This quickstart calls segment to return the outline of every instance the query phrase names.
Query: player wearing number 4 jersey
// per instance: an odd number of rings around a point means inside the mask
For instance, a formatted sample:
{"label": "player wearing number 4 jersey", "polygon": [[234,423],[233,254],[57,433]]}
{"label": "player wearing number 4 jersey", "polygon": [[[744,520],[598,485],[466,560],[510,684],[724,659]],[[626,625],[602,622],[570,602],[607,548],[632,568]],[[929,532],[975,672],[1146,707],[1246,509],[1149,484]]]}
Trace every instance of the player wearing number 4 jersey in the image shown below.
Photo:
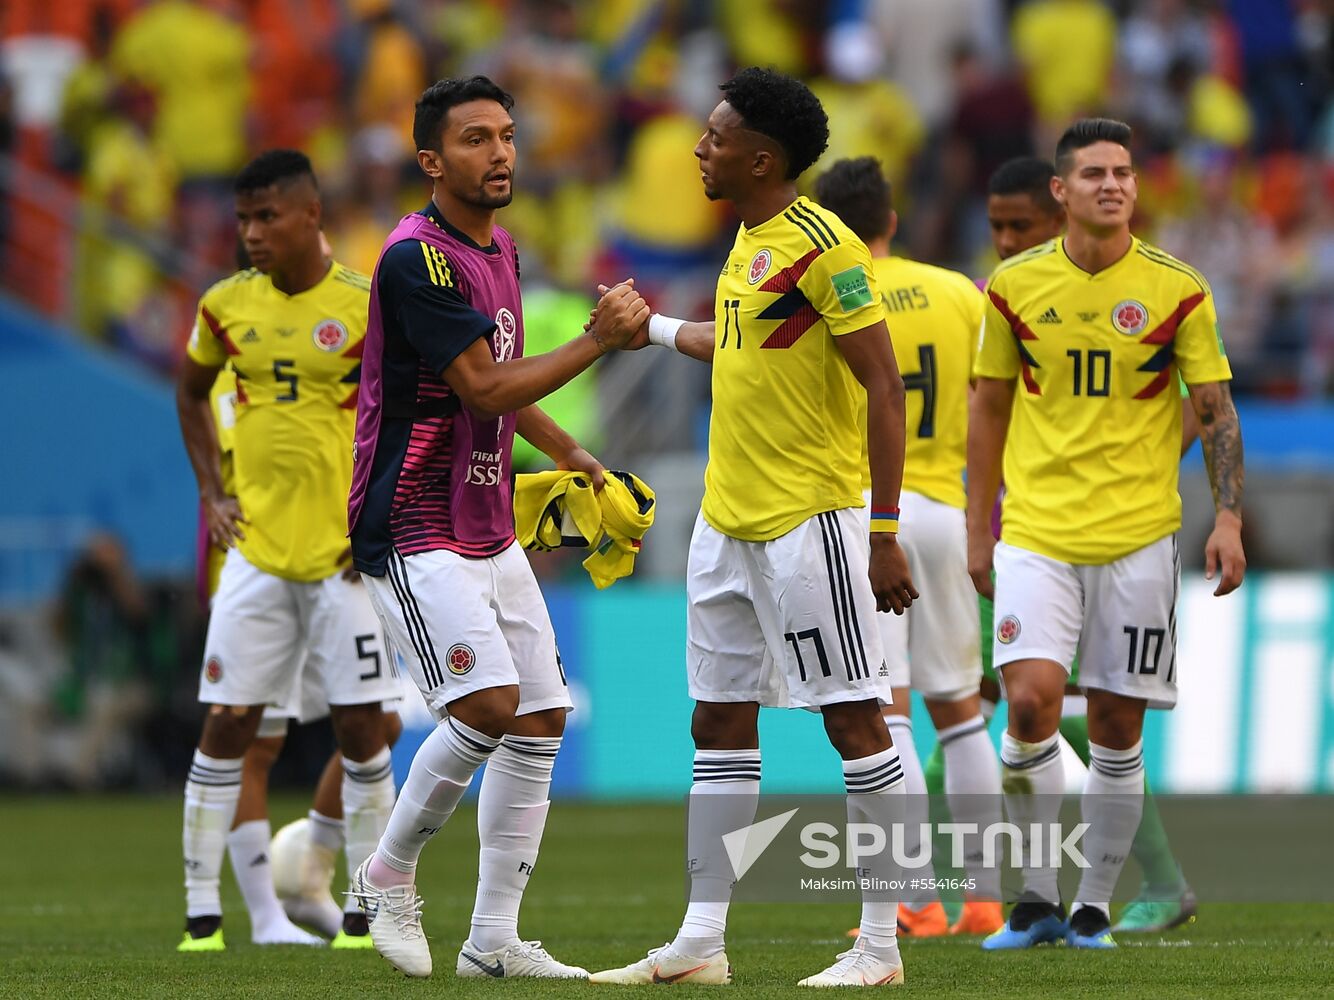
{"label": "player wearing number 4 jersey", "polygon": [[[984,829],[1000,820],[1000,769],[981,714],[978,605],[967,571],[963,478],[971,371],[984,302],[976,285],[963,274],[889,255],[898,221],[889,186],[876,159],[840,160],[816,182],[816,196],[865,240],[874,258],[875,276],[888,316],[895,354],[907,391],[906,449],[901,509],[911,528],[901,539],[916,583],[926,597],[902,616],[877,616],[894,694],[884,714],[903,763],[908,797],[905,850],[909,857],[919,854],[920,826],[928,821],[926,782],[913,740],[909,693],[914,689],[922,695],[948,760],[945,785],[953,820]],[[982,835],[965,837],[964,862],[974,884],[958,928],[969,933],[989,933],[1001,924],[999,872],[982,866]],[[909,893],[899,912],[900,929],[914,937],[945,933],[948,921],[936,891],[926,886]]]}
{"label": "player wearing number 4 jersey", "polygon": [[[209,707],[186,787],[183,841],[187,896],[187,928],[181,951],[219,950],[222,946],[219,874],[240,791],[242,756],[255,737],[264,706],[286,704],[298,669],[319,677],[343,755],[343,795],[349,860],[356,864],[371,851],[389,816],[395,792],[380,703],[398,692],[390,670],[366,671],[367,651],[388,655],[363,585],[345,577],[348,555],[340,500],[351,479],[351,441],[369,288],[366,278],[326,258],[321,245],[319,194],[308,159],[295,151],[271,151],[243,169],[235,184],[238,230],[253,266],[213,286],[202,298],[177,390],[178,412],[213,545],[229,547],[211,609],[198,697]],[[231,432],[235,497],[224,491],[217,431],[209,405],[210,389],[227,362],[237,377],[235,422]],[[294,928],[279,911],[266,927],[252,926],[252,936],[262,943],[322,943]]]}
{"label": "player wearing number 4 jersey", "polygon": [[[1025,894],[1003,928],[983,943],[989,949],[1024,947],[1062,937],[1075,947],[1112,948],[1108,903],[1143,810],[1142,725],[1146,706],[1170,707],[1176,699],[1175,605],[1179,581],[1177,477],[1181,435],[1177,374],[1186,382],[1197,415],[1217,513],[1205,550],[1208,577],[1221,573],[1216,595],[1238,588],[1246,566],[1240,536],[1242,453],[1238,419],[1228,391],[1229,370],[1208,285],[1192,268],[1135,238],[1128,230],[1137,192],[1128,125],[1093,118],[1072,125],[1057,145],[1052,193],[1067,211],[1069,234],[1002,263],[988,284],[968,447],[969,570],[979,591],[989,594],[995,549],[995,664],[1002,676],[1010,711],[1001,753],[1009,819],[1022,827],[1057,822],[1063,781],[1056,743],[1064,683],[1076,654],[1088,700],[1090,771],[1083,797],[1087,867],[1066,925],[1053,868],[1025,867]],[[1002,453],[1006,486],[1000,543],[991,536],[990,517],[1001,476]]]}
{"label": "player wearing number 4 jersey", "polygon": [[[903,393],[867,248],[834,214],[796,194],[795,181],[821,154],[829,137],[825,111],[804,84],[770,71],[749,67],[728,82],[696,149],[707,197],[730,201],[743,221],[718,283],[713,323],[687,323],[654,315],[646,338],[713,364],[713,403],[703,505],[691,542],[688,570],[687,668],[696,751],[686,838],[692,894],[676,939],[629,966],[593,974],[593,983],[729,982],[724,936],[734,874],[721,838],[755,821],[760,774],[757,714],[760,706],[797,706],[821,710],[829,739],[842,758],[850,819],[888,829],[902,818],[902,767],[878,708],[891,697],[875,611],[903,611],[917,596],[896,532],[903,453]],[[897,893],[878,889],[899,877],[885,853],[868,860],[859,942],[827,968],[799,982],[812,987],[893,985],[904,981],[896,938]],[[863,429],[869,429],[874,534],[868,535],[861,494]]]}

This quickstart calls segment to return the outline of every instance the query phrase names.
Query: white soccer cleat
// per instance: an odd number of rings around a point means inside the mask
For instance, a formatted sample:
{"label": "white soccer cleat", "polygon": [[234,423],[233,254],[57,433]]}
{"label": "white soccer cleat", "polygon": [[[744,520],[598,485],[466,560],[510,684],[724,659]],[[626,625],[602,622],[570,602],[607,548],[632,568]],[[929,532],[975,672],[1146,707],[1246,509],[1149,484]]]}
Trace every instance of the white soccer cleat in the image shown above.
{"label": "white soccer cleat", "polygon": [[904,974],[901,962],[890,962],[867,950],[860,939],[853,948],[838,955],[835,964],[821,972],[799,981],[798,986],[823,988],[832,987],[864,987],[901,985],[904,981]]}
{"label": "white soccer cleat", "polygon": [[371,858],[367,857],[353,875],[351,892],[367,917],[371,939],[377,951],[396,968],[411,977],[429,977],[432,971],[432,959],[421,921],[422,899],[416,894],[415,885],[381,888],[371,883],[366,874]]}
{"label": "white soccer cleat", "polygon": [[541,941],[520,941],[490,952],[480,952],[469,939],[462,947],[456,965],[456,974],[460,977],[587,979],[589,972],[581,967],[566,965],[554,959],[541,945]]}
{"label": "white soccer cleat", "polygon": [[645,958],[626,967],[598,972],[589,976],[589,982],[596,984],[669,984],[686,983],[704,985],[721,985],[730,983],[732,979],[731,967],[724,951],[709,958],[692,957],[676,950],[671,943],[658,948],[651,950]]}

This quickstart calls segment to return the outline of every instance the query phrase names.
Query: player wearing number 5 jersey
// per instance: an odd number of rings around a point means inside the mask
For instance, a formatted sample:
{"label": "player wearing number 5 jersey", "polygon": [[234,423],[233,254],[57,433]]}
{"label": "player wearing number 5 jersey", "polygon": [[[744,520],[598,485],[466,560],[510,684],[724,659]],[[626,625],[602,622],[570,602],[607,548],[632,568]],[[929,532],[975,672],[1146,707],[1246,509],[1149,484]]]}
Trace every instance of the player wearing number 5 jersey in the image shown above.
{"label": "player wearing number 5 jersey", "polygon": [[[914,745],[909,692],[915,688],[923,697],[947,758],[946,789],[953,819],[982,829],[1000,820],[1000,778],[998,762],[981,713],[978,604],[967,572],[964,477],[971,369],[984,307],[981,292],[966,275],[889,254],[898,221],[890,188],[875,158],[838,161],[816,182],[816,196],[865,240],[874,260],[875,278],[886,310],[897,363],[907,389],[904,475],[900,506],[908,526],[901,542],[923,599],[902,616],[877,615],[893,690],[893,703],[883,711],[903,763],[908,799],[905,848],[910,856],[917,855],[920,824],[927,822],[926,782]],[[974,886],[959,926],[961,933],[991,933],[1001,924],[999,872],[983,867],[981,835],[965,837],[965,866]],[[900,931],[917,936],[945,933],[948,921],[935,889],[925,887],[909,893],[899,912]],[[864,487],[870,491],[869,465],[863,465]]]}
{"label": "player wearing number 5 jersey", "polygon": [[[1230,374],[1208,285],[1195,270],[1132,236],[1129,227],[1137,192],[1128,125],[1093,118],[1072,125],[1058,143],[1052,193],[1068,214],[1068,234],[1004,262],[989,281],[968,447],[969,570],[980,592],[989,593],[993,546],[996,576],[994,662],[1003,679],[1010,712],[1001,752],[1009,820],[1021,825],[1056,822],[1063,781],[1056,743],[1063,687],[1076,653],[1088,699],[1090,770],[1083,798],[1085,820],[1093,824],[1083,843],[1091,865],[1083,874],[1068,926],[1064,923],[1054,868],[1025,868],[1025,894],[1002,929],[983,943],[987,949],[1022,947],[1063,936],[1077,947],[1112,947],[1107,905],[1140,821],[1143,805],[1142,725],[1146,706],[1170,707],[1176,699],[1175,602],[1180,577],[1176,534],[1182,518],[1177,483],[1181,436],[1178,372],[1190,391],[1215,499],[1216,523],[1205,547],[1208,576],[1220,570],[1219,596],[1239,587],[1246,566],[1240,538],[1242,455],[1239,422],[1228,391]],[[1001,476],[1002,452],[1006,487],[999,544],[992,537],[989,519]]]}
{"label": "player wearing number 5 jersey", "polygon": [[[217,950],[222,947],[219,878],[223,853],[240,792],[242,757],[255,736],[264,706],[286,704],[298,669],[320,677],[343,756],[343,796],[349,860],[355,864],[369,854],[388,820],[395,793],[380,703],[399,691],[391,669],[367,669],[368,652],[382,666],[389,660],[378,623],[362,584],[343,575],[348,566],[343,499],[351,481],[354,409],[369,294],[368,279],[326,258],[321,245],[319,193],[308,159],[298,152],[277,150],[263,154],[244,169],[235,182],[238,230],[254,266],[218,283],[203,295],[178,384],[178,411],[185,444],[197,478],[211,543],[228,549],[211,609],[198,697],[209,706],[186,788],[183,840],[187,896],[187,928],[181,951]],[[237,380],[231,443],[235,496],[223,487],[218,434],[209,405],[210,390],[228,362]],[[298,940],[286,927],[267,941]]]}

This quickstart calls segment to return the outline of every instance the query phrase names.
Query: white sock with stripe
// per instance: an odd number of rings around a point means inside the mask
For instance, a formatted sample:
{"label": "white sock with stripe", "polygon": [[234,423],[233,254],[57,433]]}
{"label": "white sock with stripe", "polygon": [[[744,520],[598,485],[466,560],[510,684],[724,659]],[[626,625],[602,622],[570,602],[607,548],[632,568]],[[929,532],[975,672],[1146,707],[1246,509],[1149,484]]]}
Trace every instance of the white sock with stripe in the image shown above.
{"label": "white sock with stripe", "polygon": [[1046,835],[1058,821],[1064,788],[1064,778],[1058,733],[1036,743],[1022,742],[1007,732],[1003,735],[1001,746],[1002,783],[1008,821],[1020,827],[1023,840],[1023,888],[1051,904],[1059,904],[1060,899],[1058,883],[1059,867],[1048,865],[1049,857],[1033,857],[1031,830],[1036,825],[1043,832],[1043,848],[1047,848]]}
{"label": "white sock with stripe", "polygon": [[722,840],[722,836],[753,824],[758,803],[761,763],[760,749],[697,750],[694,759],[694,778],[690,793],[687,835],[687,869],[690,879],[690,897],[683,921],[673,944],[676,949],[693,957],[710,958],[723,950],[727,917],[735,876]]}
{"label": "white sock with stripe", "polygon": [[[390,749],[386,746],[364,762],[356,762],[344,756],[342,760],[343,773],[341,792],[344,814],[343,827],[347,867],[350,876],[375,849],[385,831],[396,800]],[[350,913],[360,912],[356,898],[348,894],[343,911]]]}
{"label": "white sock with stripe", "polygon": [[185,788],[182,843],[183,849],[187,911],[188,918],[221,914],[220,879],[228,832],[233,822],[241,789],[242,758],[217,760],[196,749]]}
{"label": "white sock with stripe", "polygon": [[[904,824],[903,847],[905,859],[918,858],[923,852],[922,827],[929,824],[929,809],[924,775],[913,737],[913,722],[908,716],[891,715],[885,717],[888,728],[904,774]],[[927,880],[935,875],[931,864],[909,870],[910,885],[912,876],[923,877],[918,889],[905,889],[902,894],[904,902],[914,910],[919,909],[937,901],[940,897]],[[932,845],[928,844],[924,848],[929,850]]]}
{"label": "white sock with stripe", "polygon": [[891,887],[904,880],[904,870],[894,861],[891,848],[893,827],[905,820],[906,791],[899,750],[891,748],[861,759],[842,761],[847,797],[847,812],[849,823],[872,824],[884,832],[886,848],[872,857],[856,860],[857,877],[864,879],[859,939],[865,948],[891,964],[900,964],[897,937],[897,915],[901,891]]}
{"label": "white sock with stripe", "polygon": [[989,737],[985,719],[980,713],[971,719],[937,731],[937,737],[943,753],[945,773],[945,792],[952,821],[961,824],[975,824],[979,833],[962,835],[966,873],[977,887],[968,894],[969,898],[996,901],[1001,899],[1000,868],[986,869],[982,863],[982,831],[1002,821],[1000,764]]}
{"label": "white sock with stripe", "polygon": [[447,821],[465,792],[476,770],[490,758],[501,742],[451,718],[445,718],[429,735],[415,755],[407,778],[390,815],[388,824],[368,868],[368,876],[372,884],[382,888],[412,884],[418,860],[425,845]]}
{"label": "white sock with stripe", "polygon": [[1143,741],[1137,741],[1130,749],[1115,750],[1089,742],[1090,766],[1081,802],[1083,821],[1091,825],[1083,840],[1083,852],[1090,866],[1083,872],[1072,912],[1083,906],[1094,906],[1110,916],[1109,906],[1115,886],[1140,824],[1144,803]]}
{"label": "white sock with stripe", "polygon": [[561,743],[561,737],[531,737],[507,735],[488,761],[481,783],[478,805],[478,827],[480,842],[479,876],[469,940],[481,952],[492,951],[519,940],[517,921],[523,894],[536,863],[550,805],[549,794],[553,768]]}

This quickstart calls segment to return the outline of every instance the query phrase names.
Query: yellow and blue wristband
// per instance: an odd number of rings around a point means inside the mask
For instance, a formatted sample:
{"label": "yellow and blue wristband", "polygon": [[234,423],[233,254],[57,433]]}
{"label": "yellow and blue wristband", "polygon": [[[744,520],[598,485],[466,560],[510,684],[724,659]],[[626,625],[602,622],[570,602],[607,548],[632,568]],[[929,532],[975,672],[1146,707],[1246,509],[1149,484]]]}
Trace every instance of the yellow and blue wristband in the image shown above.
{"label": "yellow and blue wristband", "polygon": [[880,533],[897,533],[899,529],[900,509],[896,507],[882,507],[872,506],[870,520],[870,530],[871,534]]}

